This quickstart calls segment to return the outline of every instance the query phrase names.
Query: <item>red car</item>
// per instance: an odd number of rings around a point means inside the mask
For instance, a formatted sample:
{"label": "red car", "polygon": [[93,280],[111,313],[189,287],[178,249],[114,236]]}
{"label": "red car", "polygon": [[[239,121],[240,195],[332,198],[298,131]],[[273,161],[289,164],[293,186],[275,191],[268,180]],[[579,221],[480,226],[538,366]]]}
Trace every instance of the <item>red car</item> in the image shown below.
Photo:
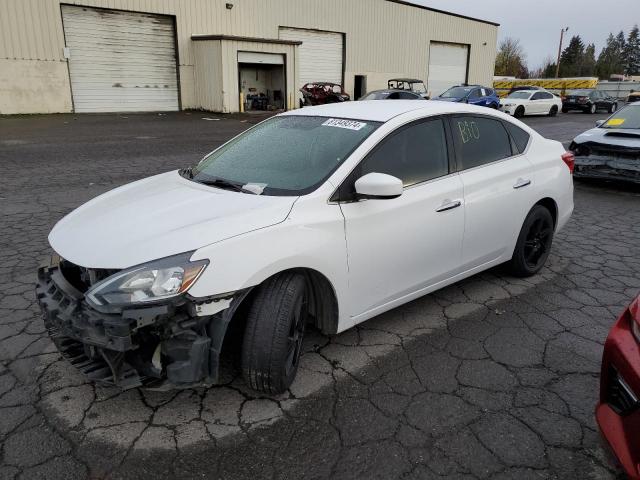
{"label": "red car", "polygon": [[300,90],[303,96],[300,102],[300,106],[311,106],[348,101],[350,100],[350,96],[346,93],[344,91],[341,85],[329,82],[315,82],[305,84]]}
{"label": "red car", "polygon": [[596,410],[596,419],[603,437],[630,478],[634,480],[640,479],[640,294],[624,312],[613,327],[605,344],[601,375],[600,401]]}

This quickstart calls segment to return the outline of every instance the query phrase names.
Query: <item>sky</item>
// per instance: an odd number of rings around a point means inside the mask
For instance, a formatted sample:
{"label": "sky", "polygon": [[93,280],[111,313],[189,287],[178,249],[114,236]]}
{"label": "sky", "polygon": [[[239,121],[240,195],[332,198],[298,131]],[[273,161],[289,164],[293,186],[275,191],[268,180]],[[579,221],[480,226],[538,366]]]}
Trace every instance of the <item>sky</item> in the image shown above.
{"label": "sky", "polygon": [[563,49],[572,35],[580,35],[585,44],[596,43],[596,58],[604,44],[609,33],[616,33],[623,29],[626,36],[635,23],[640,23],[639,0],[616,0],[609,2],[590,0],[539,0],[535,1],[511,0],[411,0],[413,3],[500,23],[498,38],[513,37],[519,39],[527,55],[527,63],[530,69],[534,69],[542,65],[548,56],[556,58],[561,28],[569,27]]}

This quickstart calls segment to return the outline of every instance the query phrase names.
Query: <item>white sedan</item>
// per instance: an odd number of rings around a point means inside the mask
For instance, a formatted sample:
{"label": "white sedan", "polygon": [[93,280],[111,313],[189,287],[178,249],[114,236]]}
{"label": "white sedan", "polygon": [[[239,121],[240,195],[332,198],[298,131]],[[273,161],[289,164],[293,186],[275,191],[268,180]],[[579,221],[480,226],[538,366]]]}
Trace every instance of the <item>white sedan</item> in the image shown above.
{"label": "white sedan", "polygon": [[538,90],[520,90],[512,93],[500,101],[500,110],[517,118],[527,115],[542,115],[555,116],[562,108],[562,100],[550,92]]}
{"label": "white sedan", "polygon": [[126,387],[168,388],[217,383],[221,353],[228,329],[242,335],[241,365],[245,380],[255,390],[272,393],[285,392],[296,375],[306,323],[311,322],[325,334],[335,334],[400,305],[499,264],[507,263],[515,276],[534,276],[548,260],[554,234],[567,223],[573,210],[572,157],[559,142],[545,139],[526,125],[499,112],[460,103],[401,101],[388,102],[364,101],[319,106],[287,112],[260,123],[213,151],[195,166],[150,177],[115,189],[92,200],[60,220],[48,236],[55,255],[38,269],[37,298],[43,310],[46,327],[61,353],[94,381]]}

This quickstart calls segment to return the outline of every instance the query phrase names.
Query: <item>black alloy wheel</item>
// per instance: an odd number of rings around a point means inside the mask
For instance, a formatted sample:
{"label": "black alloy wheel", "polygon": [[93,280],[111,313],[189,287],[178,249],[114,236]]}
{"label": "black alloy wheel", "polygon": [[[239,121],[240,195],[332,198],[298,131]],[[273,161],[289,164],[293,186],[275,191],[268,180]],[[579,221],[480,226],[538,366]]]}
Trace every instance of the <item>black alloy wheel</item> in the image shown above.
{"label": "black alloy wheel", "polygon": [[536,205],[531,210],[525,220],[521,229],[512,258],[509,264],[511,272],[516,276],[521,277],[527,277],[536,274],[544,265],[550,253],[555,228],[553,217],[547,208],[541,205]]}

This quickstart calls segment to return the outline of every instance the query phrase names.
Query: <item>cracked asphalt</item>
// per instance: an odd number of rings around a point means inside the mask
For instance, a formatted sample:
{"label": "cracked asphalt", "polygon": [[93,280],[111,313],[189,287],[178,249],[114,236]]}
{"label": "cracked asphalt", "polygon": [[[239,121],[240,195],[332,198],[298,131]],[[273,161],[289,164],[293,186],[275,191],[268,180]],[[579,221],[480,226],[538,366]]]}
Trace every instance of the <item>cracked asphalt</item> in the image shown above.
{"label": "cracked asphalt", "polygon": [[[194,112],[162,115],[66,115],[0,117],[0,479],[162,478],[279,479],[315,478],[449,479],[611,479],[620,476],[601,449],[594,419],[602,345],[615,318],[640,289],[640,189],[607,183],[576,183],[575,215],[555,240],[552,254],[541,274],[526,280],[508,277],[499,267],[388,312],[338,336],[325,337],[314,331],[308,334],[297,380],[286,394],[275,397],[257,395],[246,388],[232,366],[226,370],[224,386],[162,393],[134,390],[125,392],[93,386],[61,358],[45,334],[34,296],[35,269],[50,251],[45,238],[53,224],[72,209],[100,193],[133,180],[193,163],[220,143],[261,118],[256,116],[219,116]],[[566,142],[602,117],[570,113],[554,119],[537,118],[526,121],[545,135]]]}

